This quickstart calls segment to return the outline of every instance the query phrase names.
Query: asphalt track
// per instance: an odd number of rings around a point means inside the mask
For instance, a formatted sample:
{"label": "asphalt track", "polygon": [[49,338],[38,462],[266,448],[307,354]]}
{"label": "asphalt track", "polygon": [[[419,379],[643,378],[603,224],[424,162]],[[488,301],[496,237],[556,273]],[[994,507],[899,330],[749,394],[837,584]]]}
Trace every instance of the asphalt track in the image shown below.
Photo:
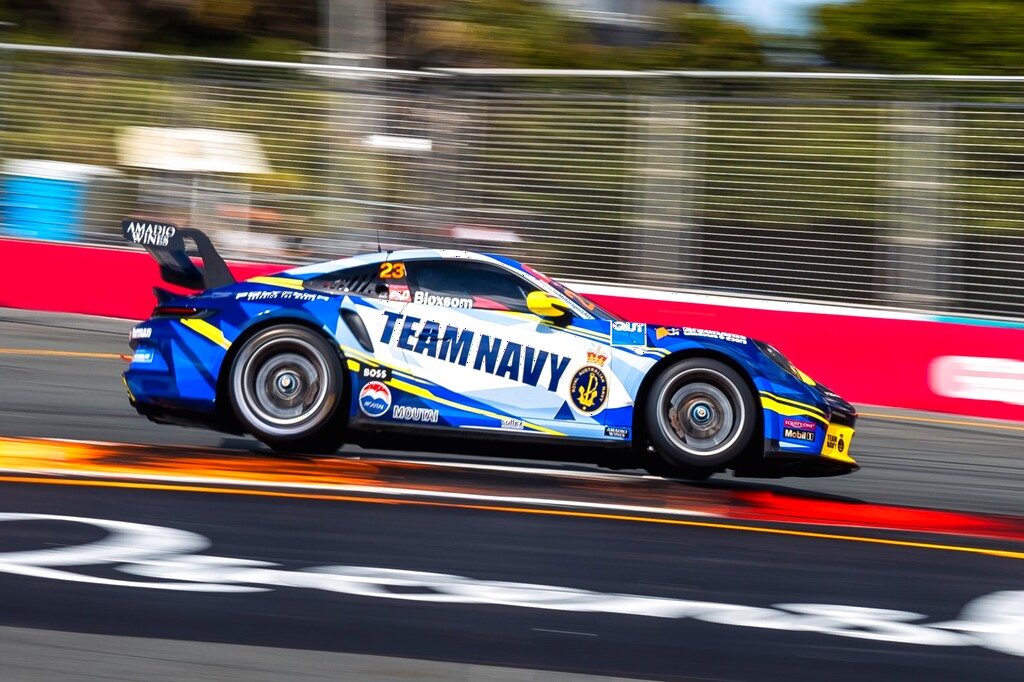
{"label": "asphalt track", "polygon": [[[530,460],[351,449],[330,460],[281,460],[247,439],[147,423],[128,408],[119,376],[130,322],[0,310],[0,627],[2,680],[205,679],[583,680],[588,678],[711,680],[1024,679],[1024,426],[862,407],[863,416],[852,453],[865,468],[851,476],[822,480],[673,482],[556,459],[559,453],[533,453]],[[141,444],[145,447],[39,441],[53,438]],[[159,546],[143,556],[124,554],[149,542]],[[63,519],[6,516],[2,514],[60,515]],[[78,547],[86,558],[67,559]]]}

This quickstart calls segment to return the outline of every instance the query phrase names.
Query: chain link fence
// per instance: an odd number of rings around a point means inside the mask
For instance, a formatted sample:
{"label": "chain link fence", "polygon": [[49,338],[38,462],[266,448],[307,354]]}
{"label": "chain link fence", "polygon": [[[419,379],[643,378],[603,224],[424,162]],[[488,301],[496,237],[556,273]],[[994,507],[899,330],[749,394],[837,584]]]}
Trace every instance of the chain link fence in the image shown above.
{"label": "chain link fence", "polygon": [[1024,79],[866,75],[862,74],[557,72],[495,70],[399,71],[0,45],[0,157],[3,161],[0,235],[118,245],[121,216],[144,215],[209,230],[229,257],[304,262],[384,247],[456,247],[508,254],[565,278],[676,289],[889,306],[992,317],[1024,317],[1021,283],[1024,272]]}

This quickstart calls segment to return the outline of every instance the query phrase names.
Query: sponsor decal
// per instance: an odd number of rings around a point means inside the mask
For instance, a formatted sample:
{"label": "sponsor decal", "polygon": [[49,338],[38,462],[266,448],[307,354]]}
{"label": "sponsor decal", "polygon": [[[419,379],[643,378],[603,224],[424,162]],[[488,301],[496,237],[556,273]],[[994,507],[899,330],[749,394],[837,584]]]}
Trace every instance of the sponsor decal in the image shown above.
{"label": "sponsor decal", "polygon": [[330,300],[328,297],[318,294],[300,291],[262,290],[264,291],[253,291],[239,292],[234,295],[236,300],[243,299],[247,301],[290,300],[294,300],[306,302],[321,301],[326,301]]}
{"label": "sponsor decal", "polygon": [[664,338],[669,336],[678,337],[680,334],[680,329],[676,328],[658,327],[655,331],[656,340],[660,340]]}
{"label": "sponsor decal", "polygon": [[605,435],[611,437],[625,439],[629,439],[629,429],[624,427],[605,427]]}
{"label": "sponsor decal", "polygon": [[611,344],[614,346],[641,347],[646,346],[647,341],[646,324],[620,321],[613,321],[611,324]]}
{"label": "sponsor decal", "polygon": [[581,412],[590,415],[600,412],[606,404],[608,395],[608,384],[607,379],[602,370],[592,365],[586,365],[578,370],[571,379],[569,390],[571,403]]}
{"label": "sponsor decal", "polygon": [[464,309],[469,309],[473,308],[473,299],[440,295],[436,295],[421,291],[417,291],[414,296],[413,303],[431,306]]}
{"label": "sponsor decal", "polygon": [[154,351],[149,348],[141,348],[136,350],[132,358],[132,364],[147,364],[152,363],[154,356]]}
{"label": "sponsor decal", "polygon": [[401,302],[406,303],[411,302],[412,298],[410,288],[406,285],[388,284],[388,300],[396,302]]}
{"label": "sponsor decal", "polygon": [[130,332],[130,340],[145,339],[149,339],[152,335],[152,328],[148,327],[133,327]]}
{"label": "sponsor decal", "polygon": [[315,301],[326,301],[330,300],[328,297],[307,292],[295,291],[281,291],[281,298],[285,300],[295,300],[308,302]]}
{"label": "sponsor decal", "polygon": [[709,338],[727,341],[740,344],[747,344],[747,337],[741,335],[724,332],[686,327],[682,330],[684,336]]}
{"label": "sponsor decal", "polygon": [[168,247],[175,239],[177,228],[173,225],[142,221],[134,221],[124,220],[122,224],[123,235],[132,242],[145,246]]}
{"label": "sponsor decal", "polygon": [[844,452],[845,447],[845,443],[843,434],[835,435],[837,434],[827,434],[826,439],[826,450],[834,450],[840,453]]}
{"label": "sponsor decal", "polygon": [[604,366],[608,359],[607,355],[599,352],[591,351],[587,351],[587,364],[598,366]]}
{"label": "sponsor decal", "polygon": [[520,430],[524,429],[524,421],[514,418],[501,418],[501,428],[504,429]]}
{"label": "sponsor decal", "polygon": [[531,266],[526,264],[521,264],[522,270],[530,274],[545,283],[549,283],[551,280],[548,276],[542,273]]}
{"label": "sponsor decal", "polygon": [[236,300],[243,299],[250,301],[275,300],[280,297],[281,291],[272,290],[270,291],[258,291],[240,292],[236,293],[235,298]]}
{"label": "sponsor decal", "polygon": [[374,380],[384,382],[390,380],[392,375],[390,367],[370,367],[364,365],[361,369],[360,376],[364,379]]}
{"label": "sponsor decal", "polygon": [[784,428],[790,428],[803,430],[812,432],[816,431],[817,425],[813,422],[804,420],[789,418],[784,418]]}
{"label": "sponsor decal", "polygon": [[814,432],[791,428],[785,428],[783,433],[784,437],[793,440],[797,440],[811,442],[815,441],[815,434]]}
{"label": "sponsor decal", "polygon": [[397,420],[410,421],[428,423],[437,423],[439,419],[439,411],[435,409],[395,405],[392,411],[392,417]]}
{"label": "sponsor decal", "polygon": [[378,381],[371,381],[363,386],[359,394],[358,401],[360,409],[365,415],[375,418],[380,417],[386,414],[391,406],[392,400],[391,393],[388,387],[384,384]]}
{"label": "sponsor decal", "polygon": [[[271,562],[202,553],[213,545],[211,539],[192,531],[117,520],[16,512],[0,514],[0,523],[42,525],[27,537],[41,537],[39,545],[0,553],[0,572],[40,580],[55,580],[113,588],[241,595],[296,589],[322,591],[324,600],[340,594],[350,599],[407,602],[426,608],[428,604],[547,610],[564,614],[563,618],[591,619],[597,613],[663,620],[688,620],[720,627],[733,627],[788,632],[800,637],[825,636],[853,640],[850,646],[863,647],[855,642],[884,642],[906,646],[939,647],[977,647],[1017,657],[1024,656],[1024,590],[1001,590],[973,598],[953,618],[937,619],[918,613],[871,605],[788,602],[764,606],[654,595],[600,592],[564,586],[489,580],[462,575],[357,565],[308,566],[292,568]],[[66,544],[67,524],[78,524],[100,539],[76,544]],[[46,528],[55,534],[49,539]]]}
{"label": "sponsor decal", "polygon": [[933,392],[940,396],[963,399],[999,402],[1013,405],[1024,406],[1024,362],[1011,359],[962,356],[942,356],[932,361],[929,368],[929,384]]}
{"label": "sponsor decal", "polygon": [[437,321],[423,321],[418,318],[388,311],[382,311],[386,319],[380,342],[384,344],[393,344],[403,350],[423,355],[532,386],[542,385],[541,378],[547,369],[547,391],[555,392],[570,362],[570,358],[484,334],[476,335],[472,330],[463,330],[452,325],[441,326]]}

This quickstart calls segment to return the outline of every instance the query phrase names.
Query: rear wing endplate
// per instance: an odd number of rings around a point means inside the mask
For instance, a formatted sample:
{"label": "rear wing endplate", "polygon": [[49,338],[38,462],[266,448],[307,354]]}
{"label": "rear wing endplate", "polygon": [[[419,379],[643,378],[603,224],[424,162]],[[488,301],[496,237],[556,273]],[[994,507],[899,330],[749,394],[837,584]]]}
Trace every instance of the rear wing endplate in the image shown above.
{"label": "rear wing endplate", "polygon": [[[225,262],[216,250],[208,236],[196,229],[179,228],[171,224],[129,218],[122,220],[122,232],[125,239],[133,243],[142,245],[159,264],[162,279],[168,283],[188,289],[203,290],[229,285],[236,282]],[[202,262],[202,268],[198,267],[187,254],[184,239],[189,239],[195,244]]]}

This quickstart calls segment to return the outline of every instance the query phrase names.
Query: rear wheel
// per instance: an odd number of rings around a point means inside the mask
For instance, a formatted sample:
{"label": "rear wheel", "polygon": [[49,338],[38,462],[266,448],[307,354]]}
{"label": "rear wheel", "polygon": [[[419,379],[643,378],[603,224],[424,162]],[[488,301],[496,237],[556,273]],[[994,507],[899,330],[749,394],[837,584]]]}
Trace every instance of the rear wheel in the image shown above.
{"label": "rear wheel", "polygon": [[[668,465],[670,473],[690,478],[705,478],[743,453],[749,444],[757,423],[755,399],[745,380],[736,370],[720,361],[704,358],[691,358],[671,366],[657,378],[651,388],[645,418],[648,434],[662,465]],[[658,465],[656,473],[665,473],[664,468]]]}
{"label": "rear wheel", "polygon": [[344,379],[340,355],[324,338],[307,328],[295,325],[279,325],[262,330],[247,340],[236,355],[230,371],[230,395],[235,414],[247,431],[276,450],[292,452],[327,453],[336,451],[343,441],[343,428],[337,415],[341,401]]}

